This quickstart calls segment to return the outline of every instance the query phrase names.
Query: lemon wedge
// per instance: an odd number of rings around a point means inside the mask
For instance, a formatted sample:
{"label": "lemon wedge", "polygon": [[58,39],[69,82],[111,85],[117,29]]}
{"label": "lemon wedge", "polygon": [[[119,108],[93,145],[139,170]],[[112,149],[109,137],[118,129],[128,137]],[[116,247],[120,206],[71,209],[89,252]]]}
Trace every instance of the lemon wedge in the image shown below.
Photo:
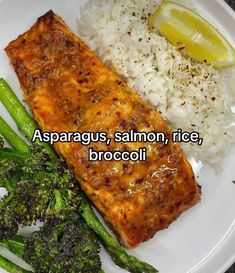
{"label": "lemon wedge", "polygon": [[164,36],[173,44],[184,50],[190,57],[199,61],[203,61],[205,60],[212,63],[215,68],[223,68],[235,65],[235,50],[225,38],[210,24],[200,16],[191,10],[177,3],[170,1],[165,1],[161,4],[160,4],[150,18],[150,26],[151,30],[156,29],[160,35]]}

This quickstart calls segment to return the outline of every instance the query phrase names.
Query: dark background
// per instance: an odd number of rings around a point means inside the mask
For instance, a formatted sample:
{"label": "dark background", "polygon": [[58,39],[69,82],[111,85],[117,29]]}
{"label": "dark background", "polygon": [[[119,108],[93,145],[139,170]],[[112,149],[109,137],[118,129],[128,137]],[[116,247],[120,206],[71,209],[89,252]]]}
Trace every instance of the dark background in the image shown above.
{"label": "dark background", "polygon": [[235,10],[235,0],[225,0],[231,7]]}
{"label": "dark background", "polygon": [[[235,9],[235,0],[225,0],[233,9],[234,11]],[[235,273],[235,262],[232,267],[227,271],[225,272],[228,273]]]}

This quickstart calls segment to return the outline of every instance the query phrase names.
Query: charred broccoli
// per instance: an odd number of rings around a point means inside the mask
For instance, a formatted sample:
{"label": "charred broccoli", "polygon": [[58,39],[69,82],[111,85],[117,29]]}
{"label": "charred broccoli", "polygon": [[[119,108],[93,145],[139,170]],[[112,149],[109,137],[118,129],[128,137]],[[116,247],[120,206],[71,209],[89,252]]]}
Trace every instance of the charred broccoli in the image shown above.
{"label": "charred broccoli", "polygon": [[[73,218],[65,220],[53,219],[48,220],[39,231],[33,233],[28,237],[23,237],[17,236],[13,239],[0,243],[0,245],[4,246],[24,260],[38,273],[58,273],[62,272],[67,273],[97,273],[101,272],[101,263],[99,255],[100,251],[100,246],[96,237],[92,230],[89,229],[82,219],[75,220]],[[0,259],[0,267],[2,266]],[[12,273],[16,271],[8,271]]]}
{"label": "charred broccoli", "polygon": [[[7,239],[15,235],[17,231],[17,224],[27,225],[34,224],[38,219],[43,221],[49,218],[64,218],[78,211],[80,201],[78,184],[63,160],[58,160],[52,164],[47,154],[42,151],[41,147],[35,145],[30,148],[29,155],[21,155],[24,160],[16,159],[17,154],[8,149],[8,158],[4,159],[0,161],[0,187],[6,187],[8,195],[3,197],[0,203],[0,240]],[[0,150],[0,159],[1,155],[2,150]]]}
{"label": "charred broccoli", "polygon": [[4,146],[4,140],[0,135],[0,148],[3,148]]}
{"label": "charred broccoli", "polygon": [[18,224],[16,222],[12,222],[9,224],[3,223],[5,222],[0,220],[0,236],[1,240],[8,240],[10,238],[14,237],[15,235],[18,231]]}

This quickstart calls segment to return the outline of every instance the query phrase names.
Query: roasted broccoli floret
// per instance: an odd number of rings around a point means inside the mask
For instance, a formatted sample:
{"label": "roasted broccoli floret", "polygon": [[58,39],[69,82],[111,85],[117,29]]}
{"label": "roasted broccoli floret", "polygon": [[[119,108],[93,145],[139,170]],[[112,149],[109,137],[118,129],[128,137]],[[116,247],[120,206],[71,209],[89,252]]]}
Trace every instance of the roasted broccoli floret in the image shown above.
{"label": "roasted broccoli floret", "polygon": [[[13,199],[12,191],[14,188],[15,184],[15,180],[11,180],[12,175],[17,172],[17,165],[14,161],[7,159],[5,159],[0,161],[0,187],[2,188],[6,188],[8,194],[0,198],[0,239],[2,240],[6,240],[12,237],[17,233],[18,229],[18,225],[15,219],[14,215],[12,215],[12,210],[14,205],[14,212],[16,209],[16,202],[11,203]],[[10,209],[9,208],[9,204],[10,204],[12,203],[12,205]]]}
{"label": "roasted broccoli floret", "polygon": [[[49,218],[57,218],[62,219],[70,215],[74,215],[78,210],[80,202],[79,192],[79,188],[78,184],[75,180],[73,175],[67,167],[64,161],[59,159],[51,164],[50,160],[47,155],[42,151],[41,147],[33,145],[30,149],[29,155],[25,156],[24,160],[20,161],[16,161],[14,157],[14,152],[11,153],[13,159],[8,158],[0,161],[0,187],[4,187],[7,189],[8,195],[2,198],[0,202],[0,239],[8,238],[13,235],[13,229],[16,233],[16,223],[24,225],[29,225],[34,224],[38,219],[43,221]],[[6,231],[6,226],[10,228],[9,232]]]}
{"label": "roasted broccoli floret", "polygon": [[58,273],[62,272],[67,273],[97,273],[101,272],[101,263],[99,255],[100,251],[100,246],[96,237],[92,230],[84,223],[82,219],[77,219],[71,218],[66,220],[52,219],[48,220],[39,231],[33,233],[28,237],[23,237],[17,236],[13,239],[2,243],[2,246],[4,246],[24,260],[38,273]]}
{"label": "roasted broccoli floret", "polygon": [[3,148],[4,146],[4,140],[0,135],[0,148]]}
{"label": "roasted broccoli floret", "polygon": [[74,273],[79,272],[88,273],[99,272],[101,269],[101,264],[99,255],[100,247],[97,239],[95,235],[81,219],[74,222],[74,219],[63,221],[55,220],[57,221],[49,220],[39,232],[34,232],[30,237],[26,239],[26,246],[23,259],[30,264],[34,268],[36,272],[40,272],[44,273],[51,272],[66,272]]}
{"label": "roasted broccoli floret", "polygon": [[6,224],[2,221],[0,221],[0,236],[1,240],[7,240],[13,237],[14,237],[18,230],[18,225],[17,223],[12,221],[10,224]]}

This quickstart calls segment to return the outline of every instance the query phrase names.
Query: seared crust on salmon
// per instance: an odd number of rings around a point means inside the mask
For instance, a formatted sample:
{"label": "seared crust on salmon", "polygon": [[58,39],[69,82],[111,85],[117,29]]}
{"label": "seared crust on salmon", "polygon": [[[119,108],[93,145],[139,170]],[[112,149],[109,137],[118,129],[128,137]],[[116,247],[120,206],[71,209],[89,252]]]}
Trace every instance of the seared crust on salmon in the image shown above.
{"label": "seared crust on salmon", "polygon": [[[171,131],[163,118],[142,100],[138,94],[128,86],[116,73],[106,66],[86,44],[68,28],[60,18],[51,11],[38,19],[31,29],[7,46],[6,50],[24,91],[25,98],[42,129],[49,132],[85,132],[89,131],[98,132],[105,131],[111,139],[116,131],[158,131],[164,132],[170,137]],[[98,209],[107,223],[126,246],[133,247],[150,238],[159,230],[165,228],[183,212],[197,203],[200,199],[200,193],[192,169],[179,145],[171,142],[166,147],[160,143],[116,143],[112,141],[109,147],[100,142],[86,146],[76,143],[56,143],[54,147],[59,154],[65,158],[68,164],[73,169],[82,188]],[[122,161],[118,162],[112,161],[93,162],[88,160],[88,151],[90,147],[100,150],[136,150],[140,147],[147,147],[147,158],[145,162]]]}

